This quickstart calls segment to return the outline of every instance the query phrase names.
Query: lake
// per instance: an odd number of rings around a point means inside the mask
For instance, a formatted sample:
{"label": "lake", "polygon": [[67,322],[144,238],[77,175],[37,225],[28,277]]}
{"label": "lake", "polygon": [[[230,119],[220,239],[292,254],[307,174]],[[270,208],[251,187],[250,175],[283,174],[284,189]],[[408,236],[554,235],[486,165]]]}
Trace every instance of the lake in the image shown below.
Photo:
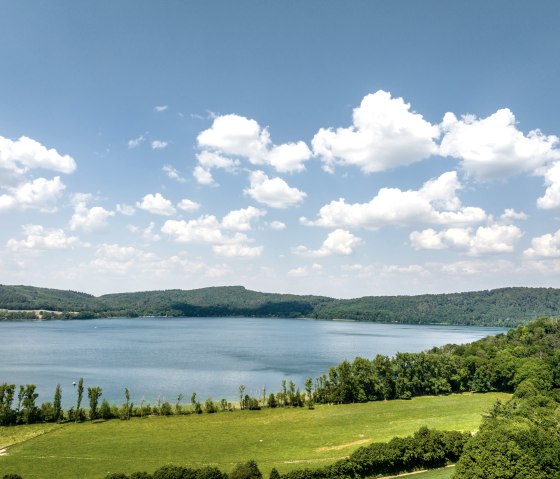
{"label": "lake", "polygon": [[[345,359],[351,360],[357,356],[372,358],[377,354],[393,355],[397,352],[415,352],[450,343],[465,343],[507,331],[503,328],[379,324],[359,322],[248,318],[136,318],[88,320],[0,322],[0,383],[37,384],[39,395],[38,403],[52,400],[56,384],[62,384],[64,406],[69,407],[75,403],[76,392],[73,383],[83,376],[85,387],[100,386],[103,390],[103,398],[120,403],[124,401],[124,387],[128,388],[136,405],[143,399],[153,404],[159,398],[174,403],[179,392],[184,394],[183,402],[189,402],[191,393],[195,391],[200,401],[207,398],[237,400],[239,385],[246,385],[246,393],[261,397],[263,386],[271,393],[279,390],[282,379],[293,380],[300,388],[307,377],[317,377]],[[84,402],[87,407],[87,393]]]}

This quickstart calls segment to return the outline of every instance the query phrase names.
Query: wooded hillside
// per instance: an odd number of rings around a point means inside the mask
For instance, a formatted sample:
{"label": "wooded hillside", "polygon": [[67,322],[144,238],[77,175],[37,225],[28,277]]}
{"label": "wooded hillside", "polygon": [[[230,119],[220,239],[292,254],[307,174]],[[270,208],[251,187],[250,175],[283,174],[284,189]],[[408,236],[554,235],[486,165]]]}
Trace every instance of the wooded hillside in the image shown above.
{"label": "wooded hillside", "polygon": [[68,317],[87,318],[106,317],[169,316],[211,317],[222,316],[281,317],[325,319],[344,319],[386,323],[515,326],[542,316],[556,316],[560,314],[560,289],[548,288],[506,288],[487,291],[411,296],[372,296],[355,299],[340,300],[326,297],[253,292],[241,286],[215,287],[192,290],[173,290],[112,294],[97,297],[84,293],[26,286],[10,286],[0,285],[0,308],[13,312],[0,311],[0,319],[30,318],[22,311],[37,310],[57,311],[68,313],[61,316],[43,314],[43,318]]}

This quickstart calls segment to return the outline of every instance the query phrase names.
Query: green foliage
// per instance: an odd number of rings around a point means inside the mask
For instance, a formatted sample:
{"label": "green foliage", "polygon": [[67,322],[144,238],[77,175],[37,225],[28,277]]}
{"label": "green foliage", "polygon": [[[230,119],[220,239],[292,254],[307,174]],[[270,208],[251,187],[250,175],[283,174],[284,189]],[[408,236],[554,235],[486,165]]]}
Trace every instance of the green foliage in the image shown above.
{"label": "green foliage", "polygon": [[383,323],[480,325],[495,326],[516,326],[542,316],[555,316],[560,310],[560,289],[544,288],[506,288],[487,291],[447,294],[411,296],[375,296],[344,300],[315,296],[286,295],[251,291],[239,286],[205,288],[186,291],[180,290],[151,291],[132,293],[112,294],[96,297],[82,293],[24,286],[10,286],[0,285],[0,319],[56,319],[108,317],[167,316],[176,317],[184,316],[193,317],[240,316],[253,317],[310,317],[320,319],[348,319]]}
{"label": "green foliage", "polygon": [[237,465],[231,473],[229,477],[232,479],[262,479],[262,474],[258,467],[257,463],[253,460],[250,460],[245,463]]}

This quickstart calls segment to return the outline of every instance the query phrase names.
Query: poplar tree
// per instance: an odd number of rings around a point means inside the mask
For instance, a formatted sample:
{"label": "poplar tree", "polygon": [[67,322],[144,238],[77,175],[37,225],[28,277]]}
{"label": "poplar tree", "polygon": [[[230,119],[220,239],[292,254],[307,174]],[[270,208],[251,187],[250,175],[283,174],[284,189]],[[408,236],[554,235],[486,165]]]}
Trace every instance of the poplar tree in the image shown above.
{"label": "poplar tree", "polygon": [[55,391],[53,403],[54,415],[54,420],[57,421],[61,421],[63,418],[63,412],[61,404],[61,399],[62,393],[60,384],[57,384]]}

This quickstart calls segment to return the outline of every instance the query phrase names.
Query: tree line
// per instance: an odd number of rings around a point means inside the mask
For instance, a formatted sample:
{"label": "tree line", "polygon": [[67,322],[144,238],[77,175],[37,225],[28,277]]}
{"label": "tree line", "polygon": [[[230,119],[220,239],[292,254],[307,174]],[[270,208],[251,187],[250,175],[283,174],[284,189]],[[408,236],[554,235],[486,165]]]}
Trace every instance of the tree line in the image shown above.
{"label": "tree line", "polygon": [[[216,287],[193,290],[172,290],[114,294],[108,294],[97,297],[84,293],[26,286],[10,286],[0,285],[0,319],[34,319],[26,310],[40,310],[45,312],[44,319],[82,319],[91,318],[153,316],[182,317],[256,317],[335,319],[343,319],[383,323],[476,325],[493,326],[516,326],[542,316],[554,316],[560,313],[560,289],[548,288],[505,288],[487,291],[409,296],[375,296],[343,300],[326,297],[254,292],[240,286]],[[46,311],[56,311],[62,315],[50,314]],[[17,314],[6,310],[21,310]]]}
{"label": "tree line", "polygon": [[[318,470],[295,471],[284,475],[285,479],[333,479],[337,478],[356,479],[377,474],[392,473],[388,465],[399,464],[399,471],[438,466],[459,459],[454,479],[517,478],[560,479],[560,320],[543,318],[502,334],[465,345],[449,345],[419,353],[397,353],[393,358],[377,356],[371,360],[357,358],[352,362],[345,361],[314,380],[307,379],[303,393],[291,382],[283,381],[280,391],[257,398],[247,395],[244,386],[239,387],[240,408],[245,409],[258,409],[262,406],[275,407],[312,407],[317,403],[342,403],[392,399],[405,399],[424,394],[443,394],[466,391],[485,392],[491,390],[513,392],[512,399],[505,404],[496,403],[483,422],[479,432],[471,438],[464,435],[420,430],[410,439],[397,438],[384,445],[373,444],[359,449],[347,459]],[[51,420],[84,420],[87,414],[83,406],[85,387],[81,379],[78,384],[76,406],[62,412],[60,385],[56,389],[53,403],[36,407],[37,394],[34,385],[20,386],[16,396],[15,385],[0,385],[0,425],[26,423],[40,420],[46,410]],[[210,399],[201,404],[193,392],[188,410],[180,404],[183,395],[178,395],[175,405],[168,403],[134,406],[126,389],[124,403],[120,406],[111,406],[105,401],[98,404],[103,391],[98,387],[87,388],[89,419],[103,418],[106,411],[114,416],[129,419],[132,415],[215,412],[232,410],[233,406],[225,400],[216,403]],[[153,478],[198,477],[191,474],[214,474],[207,470],[200,472],[190,470],[183,475],[144,476]],[[170,465],[164,474],[183,474]],[[421,444],[429,446],[426,453],[418,453]]]}

